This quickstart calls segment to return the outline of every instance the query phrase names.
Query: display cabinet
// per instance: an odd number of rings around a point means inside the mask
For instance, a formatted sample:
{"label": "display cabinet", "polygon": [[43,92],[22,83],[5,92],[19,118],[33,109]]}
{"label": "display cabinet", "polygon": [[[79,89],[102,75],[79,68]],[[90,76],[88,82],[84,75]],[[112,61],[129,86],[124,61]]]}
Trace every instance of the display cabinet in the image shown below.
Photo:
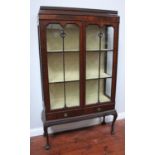
{"label": "display cabinet", "polygon": [[117,11],[113,11],[89,9],[68,8],[52,7],[40,7],[39,16],[39,24],[38,28],[40,51],[40,60],[41,68],[44,109],[43,114],[44,134],[47,140],[46,149],[50,148],[48,133],[47,131],[48,127],[55,125],[99,117],[103,117],[102,123],[105,124],[105,116],[110,115],[114,115],[112,124],[111,133],[114,133],[114,124],[117,117],[117,113],[115,109],[115,97],[116,87],[117,65],[118,43],[119,17]]}

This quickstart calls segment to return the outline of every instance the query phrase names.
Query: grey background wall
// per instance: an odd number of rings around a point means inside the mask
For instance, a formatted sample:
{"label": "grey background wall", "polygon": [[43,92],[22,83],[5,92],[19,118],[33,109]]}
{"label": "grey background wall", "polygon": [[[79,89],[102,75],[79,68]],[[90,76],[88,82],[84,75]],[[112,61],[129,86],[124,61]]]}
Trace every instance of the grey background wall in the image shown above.
{"label": "grey background wall", "polygon": [[[30,86],[30,115],[31,113],[30,120],[31,136],[36,135],[42,134],[42,128],[41,113],[43,108],[43,104],[41,90],[40,64],[39,63],[39,52],[37,27],[38,23],[38,16],[37,16],[39,9],[40,6],[61,6],[72,7],[89,8],[111,10],[117,10],[119,14],[120,18],[120,23],[119,44],[118,66],[117,84],[116,97],[116,108],[120,116],[121,117],[125,110],[125,76],[124,72],[125,64],[124,60],[125,56],[125,45],[124,47],[125,40],[124,42],[125,36],[125,24],[124,26],[125,21],[124,17],[125,11],[124,4],[124,0],[91,0],[51,0],[53,1],[45,0],[32,0],[31,3],[30,10],[31,8],[30,27],[30,42],[31,40],[30,47]],[[52,128],[52,131],[57,132],[57,131],[76,128],[84,126],[88,126],[90,125],[99,123],[100,119],[94,119],[92,120],[84,121],[76,123],[66,124],[68,125],[62,125],[56,126]]]}

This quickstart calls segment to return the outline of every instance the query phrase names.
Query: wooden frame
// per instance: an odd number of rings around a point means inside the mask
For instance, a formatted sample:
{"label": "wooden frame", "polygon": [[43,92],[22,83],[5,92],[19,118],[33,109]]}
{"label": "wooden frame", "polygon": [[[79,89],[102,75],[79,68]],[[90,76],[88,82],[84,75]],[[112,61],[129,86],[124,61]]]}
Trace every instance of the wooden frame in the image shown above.
{"label": "wooden frame", "polygon": [[[111,114],[114,115],[114,118],[117,117],[117,113],[115,110],[115,98],[116,88],[117,66],[118,44],[119,18],[118,14],[117,16],[117,11],[98,10],[92,9],[83,9],[71,8],[49,7],[40,7],[39,16],[39,24],[38,28],[39,32],[40,57],[41,68],[42,82],[43,96],[45,108],[44,111],[44,124],[45,134],[47,137],[47,143],[46,148],[49,149],[49,144],[47,131],[47,127],[55,124],[54,121],[58,124],[76,121],[83,119],[89,119],[93,114],[93,117],[103,116]],[[80,73],[79,86],[80,95],[79,102],[80,100],[79,106],[75,107],[68,107],[70,108],[65,107],[60,109],[55,109],[51,110],[50,103],[48,73],[47,49],[46,44],[47,40],[46,39],[46,26],[52,23],[60,24],[63,28],[67,24],[74,24],[78,25],[79,29],[80,42],[79,53],[79,75]],[[114,29],[113,52],[113,59],[112,72],[111,100],[106,102],[103,104],[99,103],[86,105],[86,27],[93,24],[101,27],[106,26],[110,26]]]}

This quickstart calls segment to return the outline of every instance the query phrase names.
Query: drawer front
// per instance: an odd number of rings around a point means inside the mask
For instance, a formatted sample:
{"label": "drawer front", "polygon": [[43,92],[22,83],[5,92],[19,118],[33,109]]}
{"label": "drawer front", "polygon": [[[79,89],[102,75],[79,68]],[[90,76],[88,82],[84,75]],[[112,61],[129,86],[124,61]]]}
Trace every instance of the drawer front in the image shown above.
{"label": "drawer front", "polygon": [[111,110],[114,109],[114,104],[108,104],[106,105],[101,105],[95,106],[85,107],[81,109],[67,110],[60,111],[56,112],[53,112],[46,114],[46,120],[50,120],[61,119],[71,117],[75,117],[77,116],[90,114],[95,113],[102,112],[107,110]]}
{"label": "drawer front", "polygon": [[81,110],[77,109],[79,110],[74,110],[70,111],[72,110],[68,110],[64,111],[66,110],[59,112],[53,112],[46,114],[46,119],[48,120],[61,119],[70,117],[79,116],[82,114],[82,110]]}

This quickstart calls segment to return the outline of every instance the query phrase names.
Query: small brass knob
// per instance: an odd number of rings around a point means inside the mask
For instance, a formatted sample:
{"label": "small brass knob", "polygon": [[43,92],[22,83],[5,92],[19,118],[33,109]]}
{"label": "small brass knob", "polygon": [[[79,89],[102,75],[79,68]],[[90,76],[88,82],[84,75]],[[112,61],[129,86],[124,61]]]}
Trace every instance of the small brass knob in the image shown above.
{"label": "small brass knob", "polygon": [[101,111],[101,108],[98,108],[97,111]]}
{"label": "small brass knob", "polygon": [[67,117],[69,115],[66,113],[64,113],[64,117]]}

